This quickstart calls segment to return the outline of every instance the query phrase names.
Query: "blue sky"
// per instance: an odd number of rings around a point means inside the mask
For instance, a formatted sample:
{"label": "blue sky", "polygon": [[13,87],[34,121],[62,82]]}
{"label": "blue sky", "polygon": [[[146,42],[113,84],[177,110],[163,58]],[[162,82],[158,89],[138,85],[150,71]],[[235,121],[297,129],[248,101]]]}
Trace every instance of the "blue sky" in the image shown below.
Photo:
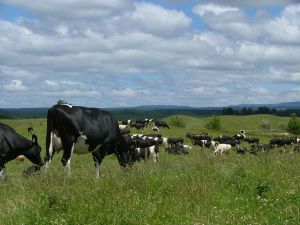
{"label": "blue sky", "polygon": [[0,25],[0,95],[0,108],[37,107],[49,107],[61,99],[74,105],[103,108],[110,107],[126,107],[144,105],[183,105],[196,107],[225,106],[236,104],[261,104],[299,101],[300,83],[300,5],[299,0],[259,0],[249,1],[227,0],[197,0],[193,1],[179,0],[149,1],[117,0],[107,1],[97,0],[88,2],[83,0],[69,1],[47,0],[43,1],[1,0]]}

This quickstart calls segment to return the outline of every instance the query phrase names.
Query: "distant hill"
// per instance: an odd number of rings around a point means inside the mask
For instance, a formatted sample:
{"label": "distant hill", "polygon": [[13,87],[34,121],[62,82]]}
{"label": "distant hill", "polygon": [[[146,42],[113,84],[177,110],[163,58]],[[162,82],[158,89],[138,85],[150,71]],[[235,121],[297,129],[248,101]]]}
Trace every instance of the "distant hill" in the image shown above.
{"label": "distant hill", "polygon": [[[144,118],[149,118],[160,119],[168,116],[177,115],[197,116],[201,116],[222,115],[222,111],[223,107],[193,107],[188,106],[168,105],[141,105],[143,106],[132,107],[106,108],[102,108],[112,113],[119,121],[130,118],[134,120]],[[47,112],[50,107],[48,108],[8,108],[0,109],[0,119],[6,119],[41,118],[47,118]],[[236,110],[240,111],[243,107],[250,108],[255,110],[260,107],[263,106],[267,107],[271,109],[274,108],[277,110],[293,110],[300,109],[300,102],[298,101],[296,102],[287,102],[275,104],[244,104],[225,106],[224,107],[230,107]],[[291,112],[288,112],[287,115],[291,115]]]}

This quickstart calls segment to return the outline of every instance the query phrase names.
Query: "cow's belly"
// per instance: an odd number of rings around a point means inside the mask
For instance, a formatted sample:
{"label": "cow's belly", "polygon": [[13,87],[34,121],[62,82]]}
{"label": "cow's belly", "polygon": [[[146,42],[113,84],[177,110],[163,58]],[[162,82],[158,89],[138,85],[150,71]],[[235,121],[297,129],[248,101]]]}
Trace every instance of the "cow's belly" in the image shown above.
{"label": "cow's belly", "polygon": [[81,134],[78,138],[75,144],[73,153],[78,154],[85,154],[93,152],[99,152],[99,148],[100,150],[101,145],[97,145],[96,148],[90,151],[89,149],[89,145],[85,144],[85,143],[87,139],[87,137],[86,136]]}

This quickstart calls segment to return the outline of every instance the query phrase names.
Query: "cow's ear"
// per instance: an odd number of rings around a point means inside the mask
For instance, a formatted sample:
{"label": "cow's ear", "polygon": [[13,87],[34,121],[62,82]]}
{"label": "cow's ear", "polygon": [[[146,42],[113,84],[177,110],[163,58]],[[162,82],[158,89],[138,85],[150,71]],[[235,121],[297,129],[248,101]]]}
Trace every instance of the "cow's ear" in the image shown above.
{"label": "cow's ear", "polygon": [[37,143],[37,137],[34,133],[32,136],[32,140],[36,145]]}

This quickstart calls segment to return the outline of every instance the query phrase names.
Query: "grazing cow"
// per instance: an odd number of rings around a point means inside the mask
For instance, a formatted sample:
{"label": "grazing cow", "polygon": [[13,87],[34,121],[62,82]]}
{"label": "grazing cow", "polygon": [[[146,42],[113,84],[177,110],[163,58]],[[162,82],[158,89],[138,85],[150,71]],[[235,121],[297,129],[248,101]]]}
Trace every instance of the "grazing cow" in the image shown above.
{"label": "grazing cow", "polygon": [[48,110],[47,119],[46,153],[44,159],[45,163],[46,161],[45,171],[48,172],[54,154],[59,152],[60,150],[64,150],[61,161],[67,174],[70,175],[70,164],[73,153],[78,154],[83,154],[92,153],[93,158],[96,169],[96,175],[99,175],[100,166],[105,156],[111,154],[115,153],[119,161],[119,165],[124,169],[129,162],[129,158],[134,155],[134,151],[131,150],[125,139],[121,134],[117,120],[108,112],[97,108],[87,108],[78,106],[64,105],[55,105]]}
{"label": "grazing cow", "polygon": [[167,143],[168,147],[170,144],[172,148],[173,145],[176,145],[177,143],[181,143],[181,145],[183,145],[184,139],[182,138],[169,138],[167,139]]}
{"label": "grazing cow", "polygon": [[135,145],[136,147],[145,148],[152,146],[157,144],[156,140],[152,139],[142,140],[144,139],[139,139],[135,141],[136,144]]}
{"label": "grazing cow", "polygon": [[176,146],[174,147],[165,147],[165,151],[169,152],[168,153],[168,154],[179,155],[185,155],[190,153],[182,146]]}
{"label": "grazing cow", "polygon": [[24,157],[25,159],[24,155],[19,155],[16,159],[16,163],[20,163],[24,162]]}
{"label": "grazing cow", "polygon": [[123,120],[122,123],[122,125],[129,125],[130,126],[132,122],[132,120]]}
{"label": "grazing cow", "polygon": [[239,157],[240,154],[246,154],[247,150],[247,148],[245,147],[239,147],[235,149],[237,150],[236,151]]}
{"label": "grazing cow", "polygon": [[262,148],[262,151],[265,152],[265,151],[268,152],[272,150],[273,148],[274,150],[274,145],[270,144],[264,144]]}
{"label": "grazing cow", "polygon": [[151,128],[153,129],[151,130],[155,131],[159,131],[159,128],[155,126]]}
{"label": "grazing cow", "polygon": [[155,164],[158,161],[159,157],[159,147],[156,145],[153,146],[145,148],[136,148],[135,151],[135,160],[137,160],[140,165],[140,160],[141,158],[144,159],[146,158],[145,153],[147,154],[147,159],[149,158],[153,158]]}
{"label": "grazing cow", "polygon": [[28,136],[29,134],[32,135],[33,131],[33,127],[28,127]]}
{"label": "grazing cow", "polygon": [[234,138],[232,139],[239,140],[244,140],[245,137],[247,137],[243,134],[236,134],[232,136]]}
{"label": "grazing cow", "polygon": [[121,134],[123,135],[127,134],[125,135],[130,135],[131,130],[130,132],[130,130],[126,128],[127,129],[120,129]]}
{"label": "grazing cow", "polygon": [[226,140],[221,142],[224,144],[229,144],[233,147],[237,145],[237,147],[239,147],[240,141],[236,140]]}
{"label": "grazing cow", "polygon": [[162,134],[149,134],[147,135],[143,135],[146,136],[151,137],[155,137],[162,138]]}
{"label": "grazing cow", "polygon": [[210,149],[215,150],[216,148],[216,143],[217,142],[213,141],[208,140],[210,141],[204,140],[195,140],[194,145],[200,145],[198,146],[203,147],[212,148]]}
{"label": "grazing cow", "polygon": [[244,141],[248,142],[248,144],[256,143],[258,147],[259,142],[259,138],[255,138],[249,137],[251,138],[244,138]]}
{"label": "grazing cow", "polygon": [[216,137],[212,140],[217,141],[220,143],[224,143],[222,142],[229,140],[233,140],[233,138],[229,136],[223,135],[219,135],[221,136]]}
{"label": "grazing cow", "polygon": [[139,132],[140,128],[142,130],[142,134],[145,128],[145,125],[141,123],[137,123],[135,124],[131,124],[131,127],[133,127],[137,129]]}
{"label": "grazing cow", "polygon": [[169,128],[168,124],[164,121],[155,121],[155,126],[159,128],[160,127],[164,127],[165,130],[166,126],[169,130]]}
{"label": "grazing cow", "polygon": [[218,153],[222,154],[224,153],[229,154],[231,150],[231,145],[227,144],[219,144],[213,154],[216,155]]}
{"label": "grazing cow", "polygon": [[272,139],[270,140],[270,144],[273,145],[277,144],[277,145],[281,144],[281,138],[275,138],[277,139]]}
{"label": "grazing cow", "polygon": [[12,128],[6,124],[0,123],[0,176],[2,180],[6,180],[7,176],[7,170],[5,166],[6,163],[17,158],[18,155],[23,155],[33,163],[40,167],[44,164],[42,160],[40,155],[41,149],[37,141],[37,136],[33,134],[32,137],[32,142],[19,134]]}
{"label": "grazing cow", "polygon": [[280,142],[278,143],[277,147],[279,147],[289,145],[293,146],[294,144],[295,142],[296,144],[296,140],[292,138],[287,138],[289,139],[285,138],[282,138]]}

